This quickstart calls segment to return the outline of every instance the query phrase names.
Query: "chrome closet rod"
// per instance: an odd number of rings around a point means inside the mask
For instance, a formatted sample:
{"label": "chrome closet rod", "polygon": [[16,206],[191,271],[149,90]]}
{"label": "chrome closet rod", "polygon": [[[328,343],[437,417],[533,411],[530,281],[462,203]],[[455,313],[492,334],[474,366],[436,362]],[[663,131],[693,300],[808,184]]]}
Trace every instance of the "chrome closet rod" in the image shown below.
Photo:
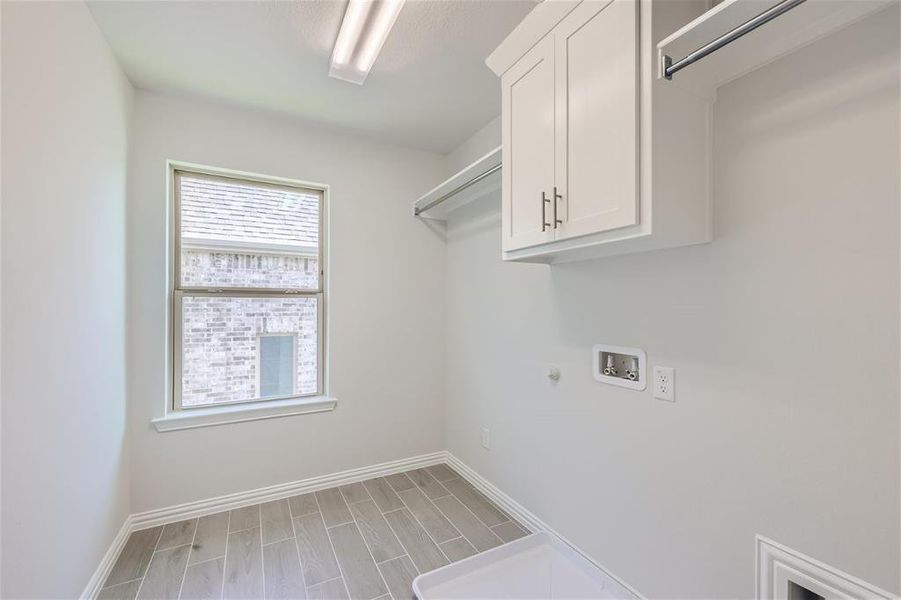
{"label": "chrome closet rod", "polygon": [[783,1],[703,46],[695,50],[677,62],[673,62],[670,56],[664,54],[664,75],[667,80],[671,80],[673,75],[679,71],[716,51],[801,4],[807,0],[783,0]]}
{"label": "chrome closet rod", "polygon": [[468,181],[460,185],[449,192],[430,202],[426,205],[422,207],[414,207],[414,216],[418,216],[422,213],[436,206],[456,194],[473,185],[488,176],[502,168],[502,164],[498,164],[488,170]]}

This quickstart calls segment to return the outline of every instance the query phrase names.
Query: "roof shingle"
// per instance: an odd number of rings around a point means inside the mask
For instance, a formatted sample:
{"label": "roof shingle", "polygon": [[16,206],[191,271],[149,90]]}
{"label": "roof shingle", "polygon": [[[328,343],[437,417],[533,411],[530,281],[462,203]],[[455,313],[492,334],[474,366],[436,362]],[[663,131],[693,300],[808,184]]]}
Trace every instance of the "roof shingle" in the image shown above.
{"label": "roof shingle", "polygon": [[198,177],[182,174],[179,179],[180,188],[181,228],[182,236],[201,240],[266,243],[282,245],[302,245],[317,244],[319,239],[319,195],[313,192],[263,186]]}

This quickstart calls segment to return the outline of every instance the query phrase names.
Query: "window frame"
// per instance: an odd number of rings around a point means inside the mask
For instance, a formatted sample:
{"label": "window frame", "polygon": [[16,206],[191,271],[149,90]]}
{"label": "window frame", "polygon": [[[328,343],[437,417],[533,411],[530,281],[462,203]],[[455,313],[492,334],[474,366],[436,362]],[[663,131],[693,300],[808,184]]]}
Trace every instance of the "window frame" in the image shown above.
{"label": "window frame", "polygon": [[[171,218],[169,232],[170,257],[167,262],[170,274],[169,280],[170,314],[169,339],[171,376],[169,389],[171,396],[166,410],[183,414],[193,411],[209,411],[221,407],[234,407],[238,405],[257,405],[324,396],[327,392],[326,306],[328,261],[327,247],[328,186],[302,181],[173,161],[168,161],[168,171]],[[316,194],[319,199],[318,285],[314,288],[293,289],[287,288],[181,286],[181,203],[179,182],[181,174],[213,180],[242,183],[262,187]],[[286,296],[315,298],[317,305],[317,385],[314,392],[286,396],[259,398],[186,406],[182,404],[183,316],[183,302],[185,297],[221,297],[281,298]],[[265,251],[265,248],[254,248],[252,243],[245,249]],[[241,249],[230,245],[224,251]]]}

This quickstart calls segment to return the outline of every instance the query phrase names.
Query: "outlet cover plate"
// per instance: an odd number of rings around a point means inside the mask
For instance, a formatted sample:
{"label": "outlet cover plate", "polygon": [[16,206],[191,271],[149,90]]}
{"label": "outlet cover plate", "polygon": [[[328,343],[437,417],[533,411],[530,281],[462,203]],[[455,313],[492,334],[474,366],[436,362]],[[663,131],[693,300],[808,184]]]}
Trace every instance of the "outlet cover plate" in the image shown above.
{"label": "outlet cover plate", "polygon": [[654,366],[654,397],[658,399],[667,401],[674,402],[674,369],[671,367],[666,367]]}

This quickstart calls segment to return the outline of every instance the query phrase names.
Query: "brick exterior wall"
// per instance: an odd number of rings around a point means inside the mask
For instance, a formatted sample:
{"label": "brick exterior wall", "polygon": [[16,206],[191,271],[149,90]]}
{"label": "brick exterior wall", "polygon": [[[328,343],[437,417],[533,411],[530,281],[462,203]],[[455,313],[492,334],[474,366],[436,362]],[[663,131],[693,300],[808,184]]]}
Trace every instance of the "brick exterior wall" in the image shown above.
{"label": "brick exterior wall", "polygon": [[318,261],[314,258],[310,258],[294,255],[257,254],[233,252],[215,252],[202,250],[182,249],[181,279],[184,286],[232,287],[309,289],[317,287],[318,275]]}
{"label": "brick exterior wall", "polygon": [[[259,335],[269,333],[296,333],[296,373],[295,394],[305,394],[317,392],[318,364],[318,311],[316,298],[292,296],[265,298],[205,297],[183,298],[182,405],[187,406],[258,399]],[[192,285],[274,287],[311,287],[316,285],[317,263],[316,258],[191,250],[184,250],[182,262],[182,276],[185,284]]]}

